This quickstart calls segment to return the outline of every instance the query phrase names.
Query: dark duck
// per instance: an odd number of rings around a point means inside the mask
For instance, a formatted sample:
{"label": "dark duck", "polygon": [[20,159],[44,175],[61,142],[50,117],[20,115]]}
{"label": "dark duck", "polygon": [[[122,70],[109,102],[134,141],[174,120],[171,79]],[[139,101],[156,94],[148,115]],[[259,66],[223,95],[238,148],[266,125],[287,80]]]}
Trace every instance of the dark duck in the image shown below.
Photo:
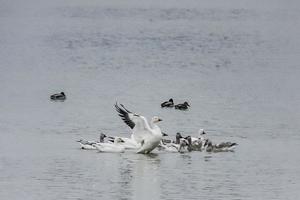
{"label": "dark duck", "polygon": [[66,96],[64,92],[62,92],[60,93],[51,95],[50,98],[52,100],[65,100],[66,98]]}
{"label": "dark duck", "polygon": [[187,103],[189,102],[184,102],[183,104],[179,104],[175,105],[175,109],[183,110],[187,110],[189,106],[190,107],[191,106]]}
{"label": "dark duck", "polygon": [[205,150],[208,152],[226,152],[230,151],[233,152],[235,148],[238,144],[233,142],[222,142],[218,144],[214,144],[208,139],[207,139],[204,144]]}
{"label": "dark duck", "polygon": [[161,107],[174,107],[174,103],[172,98],[170,99],[169,100],[162,103],[161,102]]}

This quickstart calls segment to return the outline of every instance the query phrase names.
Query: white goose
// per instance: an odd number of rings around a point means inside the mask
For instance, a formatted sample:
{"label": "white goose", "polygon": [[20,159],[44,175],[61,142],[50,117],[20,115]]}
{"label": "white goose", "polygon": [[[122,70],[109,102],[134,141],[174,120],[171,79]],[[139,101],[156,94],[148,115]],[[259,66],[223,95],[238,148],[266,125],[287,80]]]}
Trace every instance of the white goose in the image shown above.
{"label": "white goose", "polygon": [[81,139],[77,141],[77,143],[78,141],[80,145],[80,149],[87,150],[95,150],[96,148],[97,147],[92,146],[98,142],[92,141],[90,141]]}
{"label": "white goose", "polygon": [[96,150],[96,147],[94,146],[93,145],[97,143],[102,143],[104,142],[104,138],[107,137],[104,133],[102,133],[100,134],[100,138],[99,142],[97,141],[90,141],[81,139],[76,142],[79,142],[80,146],[81,149],[88,150]]}
{"label": "white goose", "polygon": [[119,153],[123,153],[125,151],[125,147],[121,144],[124,142],[121,138],[115,138],[114,141],[114,143],[97,143],[92,145],[100,152]]}
{"label": "white goose", "polygon": [[136,150],[140,148],[142,146],[136,142],[132,137],[130,138],[123,137],[113,136],[109,136],[109,139],[110,137],[113,141],[115,138],[119,138],[123,140],[124,142],[123,141],[122,146],[126,147],[124,148],[127,149],[136,149]]}
{"label": "white goose", "polygon": [[157,147],[162,139],[162,133],[160,129],[160,128],[155,124],[163,120],[155,116],[152,119],[149,126],[149,124],[145,117],[141,116],[142,115],[135,114],[126,109],[122,104],[120,104],[122,108],[119,107],[117,103],[115,105],[116,110],[119,114],[119,115],[122,119],[132,130],[132,137],[137,143],[141,145],[141,149],[140,147],[137,151],[137,153],[142,153],[146,154],[150,153],[153,149]]}

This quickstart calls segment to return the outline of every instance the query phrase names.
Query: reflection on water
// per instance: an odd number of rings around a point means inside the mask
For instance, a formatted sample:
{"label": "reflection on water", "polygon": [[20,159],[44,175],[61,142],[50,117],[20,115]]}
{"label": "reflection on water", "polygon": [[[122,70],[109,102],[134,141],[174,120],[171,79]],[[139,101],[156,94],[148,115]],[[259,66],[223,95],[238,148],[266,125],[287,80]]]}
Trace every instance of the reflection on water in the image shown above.
{"label": "reflection on water", "polygon": [[209,160],[213,157],[211,156],[204,156],[204,161],[211,161]]}
{"label": "reflection on water", "polygon": [[154,199],[159,199],[160,189],[159,185],[160,181],[160,177],[158,172],[160,167],[160,159],[157,154],[152,153],[148,155],[138,155],[138,158],[135,160],[133,168],[134,170],[134,177],[132,181],[133,183],[134,190],[133,199],[146,199],[150,197]]}

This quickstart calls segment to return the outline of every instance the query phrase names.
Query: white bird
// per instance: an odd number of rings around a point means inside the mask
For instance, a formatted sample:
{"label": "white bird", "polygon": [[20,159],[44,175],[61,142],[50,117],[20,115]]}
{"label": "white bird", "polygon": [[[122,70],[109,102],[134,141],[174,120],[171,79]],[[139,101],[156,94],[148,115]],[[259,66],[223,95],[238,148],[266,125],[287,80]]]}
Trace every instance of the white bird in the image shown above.
{"label": "white bird", "polygon": [[101,142],[99,143],[103,143],[104,142],[104,138],[107,137],[105,134],[101,133],[100,135],[100,139],[99,142],[95,141],[90,141],[81,139],[76,142],[79,142],[80,146],[81,149],[88,150],[94,150],[97,148],[93,146],[95,144]]}
{"label": "white bird", "polygon": [[203,130],[205,129],[199,129],[198,134],[198,138],[196,137],[191,137],[193,143],[194,142],[200,140],[203,142],[205,141],[205,137],[203,136],[207,133]]}
{"label": "white bird", "polygon": [[123,153],[125,151],[125,147],[121,145],[123,144],[121,143],[125,142],[120,138],[115,138],[114,143],[97,143],[92,145],[100,152],[118,153]]}
{"label": "white bird", "polygon": [[148,122],[145,117],[133,113],[128,110],[121,104],[122,108],[119,107],[117,103],[115,105],[116,110],[119,114],[119,115],[122,119],[132,130],[132,137],[137,143],[141,145],[141,148],[138,149],[137,153],[142,153],[146,154],[150,153],[153,149],[157,147],[162,139],[162,133],[160,129],[156,124],[162,120],[156,116],[152,118],[150,124]]}
{"label": "white bird", "polygon": [[80,146],[81,149],[88,150],[94,150],[97,148],[92,145],[96,144],[96,142],[94,141],[89,141],[81,139],[76,142],[79,142]]}
{"label": "white bird", "polygon": [[124,142],[123,141],[122,146],[126,147],[124,148],[127,149],[136,149],[136,150],[142,147],[141,146],[141,145],[135,141],[132,137],[130,138],[123,137],[113,136],[108,137],[114,140],[115,138],[119,138],[123,140]]}

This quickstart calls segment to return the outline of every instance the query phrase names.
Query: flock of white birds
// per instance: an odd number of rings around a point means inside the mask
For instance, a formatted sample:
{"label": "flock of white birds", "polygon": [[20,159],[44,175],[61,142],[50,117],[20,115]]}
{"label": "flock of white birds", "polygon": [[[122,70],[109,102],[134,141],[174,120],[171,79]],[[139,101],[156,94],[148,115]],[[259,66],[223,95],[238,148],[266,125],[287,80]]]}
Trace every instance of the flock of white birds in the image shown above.
{"label": "flock of white birds", "polygon": [[[149,123],[145,117],[132,112],[127,109],[121,104],[119,106],[116,102],[115,106],[116,110],[121,118],[131,129],[132,133],[130,138],[115,136],[107,136],[103,133],[100,134],[100,140],[98,141],[79,140],[80,148],[86,150],[98,150],[99,152],[122,153],[126,151],[134,151],[138,153],[148,154],[154,150],[168,152],[177,152],[181,153],[194,151],[217,152],[222,152],[233,151],[237,144],[232,142],[222,142],[214,145],[211,140],[205,137],[207,135],[203,129],[199,129],[198,137],[194,137],[190,136],[184,137],[179,133],[176,134],[176,140],[165,139],[166,134],[162,132],[158,125],[159,122],[163,120],[156,116],[153,116]],[[174,104],[163,102],[160,107],[173,107]],[[173,99],[170,99],[171,101],[173,103]],[[162,106],[167,105],[169,106]]]}

